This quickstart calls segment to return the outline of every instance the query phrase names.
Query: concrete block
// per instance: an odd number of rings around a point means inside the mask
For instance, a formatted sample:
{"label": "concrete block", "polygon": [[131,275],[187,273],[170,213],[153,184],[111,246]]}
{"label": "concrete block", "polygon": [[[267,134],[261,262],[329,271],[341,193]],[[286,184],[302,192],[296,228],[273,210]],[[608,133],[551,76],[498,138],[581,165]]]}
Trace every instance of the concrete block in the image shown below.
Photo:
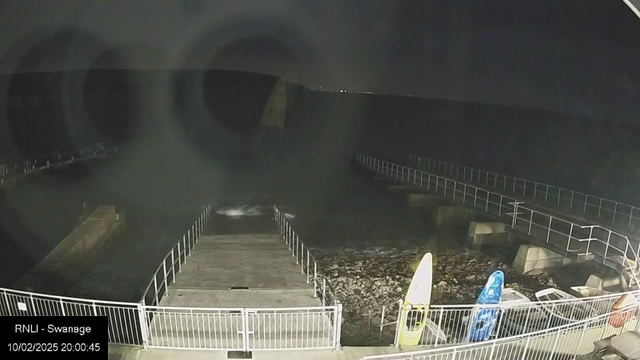
{"label": "concrete block", "polygon": [[471,221],[475,219],[476,215],[473,211],[465,207],[457,206],[439,206],[434,213],[435,217],[435,223],[436,227],[447,227],[468,226]]}
{"label": "concrete block", "polygon": [[513,263],[513,267],[519,272],[525,274],[534,269],[544,269],[562,266],[572,263],[572,260],[562,255],[545,248],[528,244],[524,244],[519,247],[518,251]]}
{"label": "concrete block", "polygon": [[601,276],[596,274],[591,274],[587,280],[585,286],[596,289],[600,290],[609,291],[622,291],[624,287],[620,276],[606,277]]}
{"label": "concrete block", "polygon": [[467,237],[469,242],[472,247],[478,247],[484,245],[490,245],[503,244],[509,242],[511,239],[509,232],[508,234],[506,224],[498,222],[482,222],[470,221]]}

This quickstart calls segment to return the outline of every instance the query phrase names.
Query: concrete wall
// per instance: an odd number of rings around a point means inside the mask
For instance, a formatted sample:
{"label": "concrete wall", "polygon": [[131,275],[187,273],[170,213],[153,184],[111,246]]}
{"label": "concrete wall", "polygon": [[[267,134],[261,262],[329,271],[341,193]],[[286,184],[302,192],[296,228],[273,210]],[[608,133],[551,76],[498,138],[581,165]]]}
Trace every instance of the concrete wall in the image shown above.
{"label": "concrete wall", "polygon": [[115,206],[100,205],[85,219],[42,260],[15,284],[15,288],[33,291],[43,291],[47,289],[58,288],[61,282],[70,282],[79,275],[78,268],[91,255],[104,246],[106,239],[118,224],[118,217],[115,210]]}

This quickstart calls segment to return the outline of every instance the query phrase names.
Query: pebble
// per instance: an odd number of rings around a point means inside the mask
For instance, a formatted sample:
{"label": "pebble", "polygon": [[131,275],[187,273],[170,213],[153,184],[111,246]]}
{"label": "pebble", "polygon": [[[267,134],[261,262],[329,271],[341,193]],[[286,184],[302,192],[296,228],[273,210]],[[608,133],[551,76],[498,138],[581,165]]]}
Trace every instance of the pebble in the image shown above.
{"label": "pebble", "polygon": [[[347,328],[355,328],[355,322],[368,322],[370,318],[380,318],[382,305],[388,305],[386,318],[392,318],[397,311],[397,301],[404,298],[413,276],[410,264],[421,257],[427,252],[427,248],[417,248],[409,250],[400,250],[394,249],[386,250],[328,249],[312,248],[311,251],[319,262],[318,266],[327,274],[336,296],[343,304],[344,317]],[[489,275],[499,268],[505,273],[505,287],[516,289],[533,300],[535,291],[556,285],[546,273],[532,275],[523,275],[518,273],[509,266],[494,259],[489,255],[475,252],[471,255],[465,255],[455,251],[442,251],[436,256],[437,260],[433,275],[432,304],[474,304]]]}

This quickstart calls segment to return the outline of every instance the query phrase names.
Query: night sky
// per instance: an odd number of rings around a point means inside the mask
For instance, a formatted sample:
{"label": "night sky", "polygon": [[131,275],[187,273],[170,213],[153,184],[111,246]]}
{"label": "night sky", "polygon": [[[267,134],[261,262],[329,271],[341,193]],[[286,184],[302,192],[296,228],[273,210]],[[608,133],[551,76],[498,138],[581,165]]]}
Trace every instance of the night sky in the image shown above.
{"label": "night sky", "polygon": [[[282,75],[291,63],[300,63],[300,80],[305,86],[419,96],[545,109],[625,121],[633,119],[640,108],[639,94],[640,72],[640,21],[622,0],[557,0],[511,1],[500,0],[376,1],[265,2],[184,0],[180,1],[91,1],[63,0],[39,2],[13,0],[4,2],[0,19],[0,30],[4,38],[0,44],[1,72],[112,67],[159,69],[208,68],[240,69]],[[42,55],[27,60],[25,54],[38,42],[55,56]],[[76,35],[65,45],[50,39],[56,32],[65,30]],[[104,64],[94,61],[108,51],[118,55],[118,62]]]}

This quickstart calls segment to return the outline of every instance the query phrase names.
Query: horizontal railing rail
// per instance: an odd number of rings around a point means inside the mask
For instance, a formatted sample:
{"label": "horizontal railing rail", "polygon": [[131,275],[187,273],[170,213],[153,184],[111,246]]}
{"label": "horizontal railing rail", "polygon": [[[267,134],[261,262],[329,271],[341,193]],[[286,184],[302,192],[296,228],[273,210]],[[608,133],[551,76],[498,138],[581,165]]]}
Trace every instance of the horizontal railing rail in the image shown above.
{"label": "horizontal railing rail", "polygon": [[149,337],[149,348],[160,348],[202,350],[227,350],[234,351],[324,349],[335,349],[339,344],[339,328],[334,320],[340,318],[341,306],[328,306],[277,308],[216,308],[192,307],[144,306],[145,315]]}
{"label": "horizontal railing rail", "polygon": [[248,350],[292,350],[315,349],[335,349],[340,347],[340,332],[341,304],[331,306],[286,308],[258,308],[246,309],[248,329],[250,335],[248,343]]}
{"label": "horizontal railing rail", "polygon": [[175,282],[177,273],[181,273],[182,267],[186,262],[192,251],[194,250],[198,240],[204,232],[204,229],[211,216],[212,204],[207,205],[180,240],[167,254],[157,268],[152,277],[143,294],[141,301],[143,305],[159,305],[163,297],[168,294],[170,284]]}
{"label": "horizontal railing rail", "polygon": [[308,248],[300,239],[298,235],[284,215],[277,206],[274,206],[274,217],[284,241],[295,258],[296,265],[300,265],[301,273],[305,274],[307,283],[313,282],[314,288],[315,297],[320,296],[323,306],[334,304],[339,301],[336,297],[328,277],[324,273],[321,268],[318,268],[318,264],[315,258],[311,253]]}
{"label": "horizontal railing rail", "polygon": [[[469,342],[469,333],[472,319],[474,315],[483,312],[494,311],[498,320],[490,338],[498,339],[535,332],[540,330],[576,322],[610,313],[614,304],[624,295],[629,296],[636,300],[635,305],[640,304],[640,290],[628,292],[581,298],[531,302],[516,304],[475,304],[453,305],[430,305],[426,315],[432,327],[426,327],[418,345],[447,346]],[[404,309],[397,302],[384,305],[381,312],[384,323],[380,323],[380,331],[385,326],[396,325],[394,345],[399,346],[400,328],[399,320],[410,310]]]}
{"label": "horizontal railing rail", "polygon": [[309,250],[309,247],[302,242],[282,211],[278,207],[274,205],[274,218],[283,239],[295,258],[296,264],[300,265],[301,274],[305,274],[307,283],[312,282],[314,287],[314,297],[320,297],[323,306],[327,306],[331,305],[336,307],[336,311],[332,313],[329,319],[333,327],[334,340],[333,343],[337,349],[340,347],[340,341],[342,321],[342,305],[339,299],[337,298],[328,278],[321,269],[318,268],[318,263]]}
{"label": "horizontal railing rail", "polygon": [[144,316],[148,331],[148,347],[153,348],[208,350],[218,350],[241,351],[245,349],[244,335],[245,331],[244,308],[204,308],[157,306],[144,306]]}
{"label": "horizontal railing rail", "polygon": [[143,345],[144,337],[139,316],[143,309],[141,304],[137,303],[109,301],[77,298],[36,293],[31,292],[0,288],[0,316],[106,316],[108,320],[108,342],[113,344],[132,345]]}
{"label": "horizontal railing rail", "polygon": [[[386,359],[403,360],[431,360],[476,359],[480,360],[545,358],[552,359],[575,359],[579,356],[590,353],[594,348],[594,342],[601,339],[627,331],[637,331],[640,326],[640,321],[636,314],[636,308],[631,308],[618,312],[605,314],[592,318],[560,326],[543,329],[535,332],[481,342],[425,350],[373,356],[364,356],[362,360]],[[611,327],[612,316],[620,318],[631,318],[619,327]]]}
{"label": "horizontal railing rail", "polygon": [[640,252],[640,243],[634,247],[627,236],[598,225],[580,225],[528,207],[516,198],[494,192],[472,185],[423,171],[358,154],[355,159],[360,165],[386,177],[421,188],[442,196],[461,202],[466,205],[497,217],[510,224],[511,228],[536,240],[552,245],[567,255],[593,257],[598,261],[619,271],[626,277],[631,277],[631,284],[636,287],[639,283],[633,274],[637,274],[640,268],[640,262],[636,261],[638,252]]}
{"label": "horizontal railing rail", "polygon": [[536,200],[559,208],[572,213],[599,220],[609,222],[613,225],[621,226],[621,229],[635,232],[640,229],[640,211],[639,207],[608,199],[539,182],[469,167],[411,155],[408,160],[416,165],[419,169],[482,185],[488,188],[493,188],[505,192]]}
{"label": "horizontal railing rail", "polygon": [[102,158],[118,154],[118,148],[105,148],[102,143],[98,143],[93,147],[88,147],[79,151],[62,153],[54,150],[51,154],[37,156],[33,159],[24,161],[20,164],[0,164],[0,185],[3,185],[10,178],[17,177],[21,175],[28,175],[35,172],[45,170],[54,167],[88,160],[98,158]]}

